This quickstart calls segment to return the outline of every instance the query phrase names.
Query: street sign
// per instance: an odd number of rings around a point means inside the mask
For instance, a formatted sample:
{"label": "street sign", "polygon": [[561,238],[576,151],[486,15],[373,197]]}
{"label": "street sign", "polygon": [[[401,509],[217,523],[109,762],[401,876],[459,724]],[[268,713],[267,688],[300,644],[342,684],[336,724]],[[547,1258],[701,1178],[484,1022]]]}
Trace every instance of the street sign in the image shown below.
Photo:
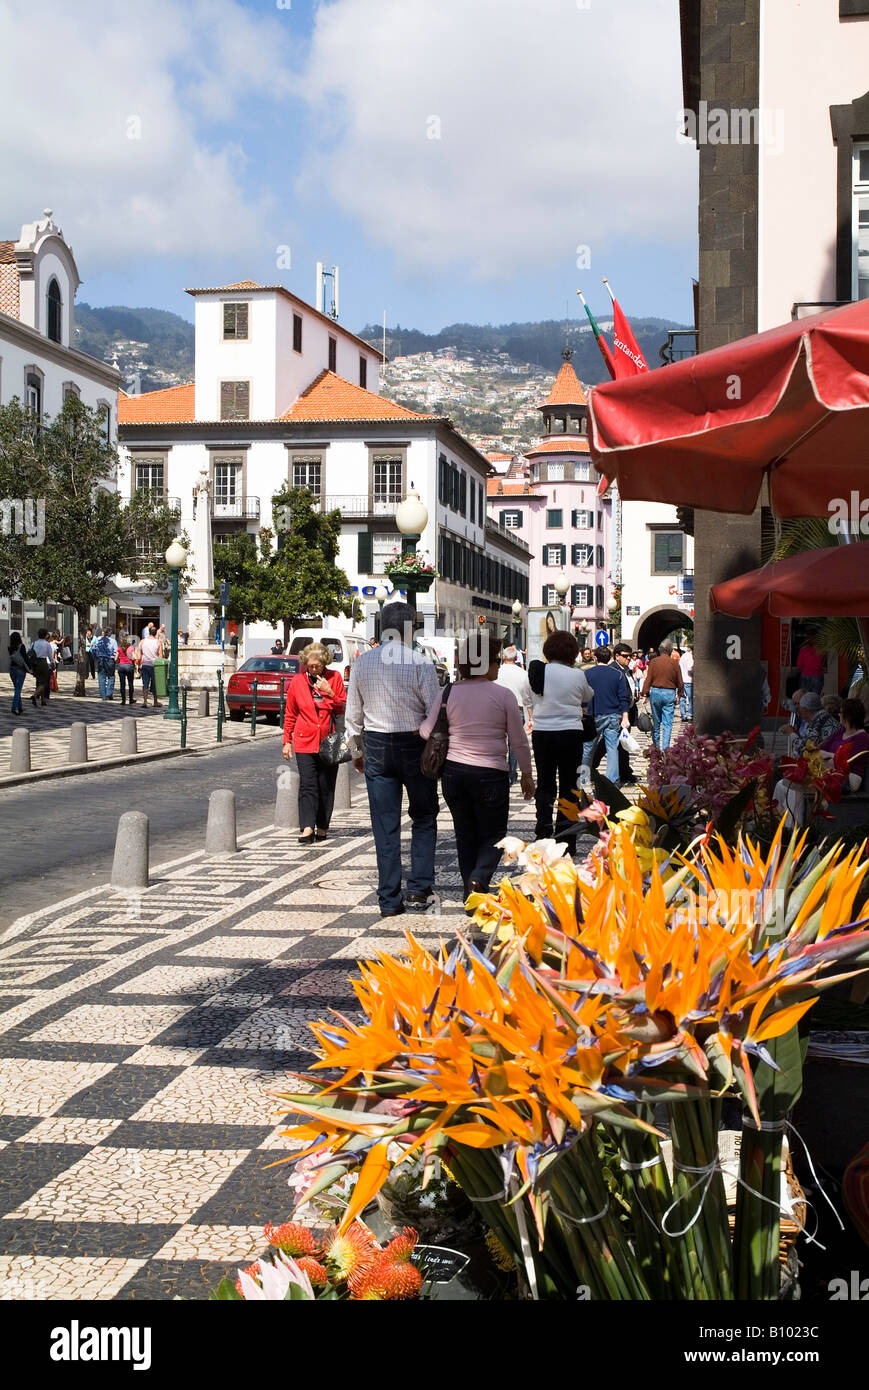
{"label": "street sign", "polygon": [[220,603],[221,607],[225,607],[229,605],[230,599],[229,592],[230,588],[229,581],[220,581]]}
{"label": "street sign", "polygon": [[595,646],[602,647],[609,645],[609,634],[604,630],[598,630],[595,635]]}

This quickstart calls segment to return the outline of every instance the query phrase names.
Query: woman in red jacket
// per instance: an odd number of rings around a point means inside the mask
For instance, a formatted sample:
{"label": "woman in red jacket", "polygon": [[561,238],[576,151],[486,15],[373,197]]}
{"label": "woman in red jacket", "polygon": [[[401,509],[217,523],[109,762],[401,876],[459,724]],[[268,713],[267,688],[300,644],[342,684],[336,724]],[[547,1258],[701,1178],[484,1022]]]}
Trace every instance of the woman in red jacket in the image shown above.
{"label": "woman in red jacket", "polygon": [[338,767],[323,761],[319,755],[320,742],[330,731],[333,719],[342,714],[346,704],[345,688],[340,673],[327,670],[330,654],[320,643],[311,643],[300,654],[300,671],[289,684],[285,709],[283,755],[288,762],[295,752],[299,778],[299,843],[308,845],[325,840],[332,814]]}

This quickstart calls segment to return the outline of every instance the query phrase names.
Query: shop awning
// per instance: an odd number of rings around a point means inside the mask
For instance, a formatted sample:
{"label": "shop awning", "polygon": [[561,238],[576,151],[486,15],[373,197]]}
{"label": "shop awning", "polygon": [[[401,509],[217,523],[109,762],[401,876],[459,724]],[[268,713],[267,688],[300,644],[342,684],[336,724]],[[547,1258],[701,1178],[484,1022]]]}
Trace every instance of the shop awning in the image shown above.
{"label": "shop awning", "polygon": [[869,615],[869,542],[822,548],[799,553],[713,586],[709,593],[710,610],[745,619],[760,611],[767,611],[778,617],[821,617]]}

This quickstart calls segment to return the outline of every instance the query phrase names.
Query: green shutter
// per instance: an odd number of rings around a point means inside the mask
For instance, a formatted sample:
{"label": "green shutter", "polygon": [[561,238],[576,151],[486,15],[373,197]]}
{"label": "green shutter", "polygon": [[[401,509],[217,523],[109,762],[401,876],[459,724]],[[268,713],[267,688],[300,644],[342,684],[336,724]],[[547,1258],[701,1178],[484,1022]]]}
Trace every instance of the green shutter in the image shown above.
{"label": "green shutter", "polygon": [[358,546],[357,567],[360,575],[371,575],[373,571],[373,534],[367,531],[358,533]]}

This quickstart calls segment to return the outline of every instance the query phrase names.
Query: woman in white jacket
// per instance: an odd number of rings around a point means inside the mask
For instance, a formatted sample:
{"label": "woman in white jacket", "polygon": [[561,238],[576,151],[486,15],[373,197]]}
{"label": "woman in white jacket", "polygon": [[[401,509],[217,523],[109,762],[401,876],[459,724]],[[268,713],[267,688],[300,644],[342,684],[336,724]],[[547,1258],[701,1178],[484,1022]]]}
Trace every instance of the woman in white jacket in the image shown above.
{"label": "woman in white jacket", "polygon": [[[527,670],[533,697],[533,721],[532,744],[537,773],[536,794],[536,839],[544,839],[553,837],[553,807],[556,797],[569,800],[577,786],[577,772],[582,759],[584,706],[593,700],[593,692],[582,670],[574,666],[580,649],[577,641],[570,632],[556,631],[547,638],[543,648],[544,662],[532,662]],[[558,812],[555,819],[554,835],[557,840],[566,842],[569,855],[576,851],[576,825]]]}

